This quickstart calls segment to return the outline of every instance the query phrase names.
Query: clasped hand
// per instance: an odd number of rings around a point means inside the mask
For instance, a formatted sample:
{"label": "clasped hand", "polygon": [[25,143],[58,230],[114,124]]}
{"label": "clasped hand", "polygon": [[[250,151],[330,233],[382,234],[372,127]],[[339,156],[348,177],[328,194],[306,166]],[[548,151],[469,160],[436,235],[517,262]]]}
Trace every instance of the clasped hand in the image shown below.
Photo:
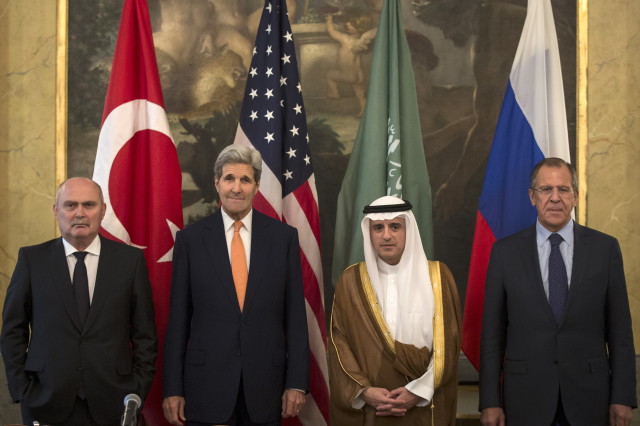
{"label": "clasped hand", "polygon": [[376,415],[381,416],[404,416],[408,410],[412,408],[423,399],[407,390],[404,386],[391,391],[384,388],[371,387],[363,390],[362,397],[366,403],[376,409]]}

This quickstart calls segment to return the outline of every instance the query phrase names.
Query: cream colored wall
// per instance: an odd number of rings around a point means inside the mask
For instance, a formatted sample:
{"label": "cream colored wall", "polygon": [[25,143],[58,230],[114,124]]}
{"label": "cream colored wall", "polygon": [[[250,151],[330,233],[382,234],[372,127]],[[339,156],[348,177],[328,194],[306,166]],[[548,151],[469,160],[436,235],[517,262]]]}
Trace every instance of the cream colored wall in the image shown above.
{"label": "cream colored wall", "polygon": [[16,261],[18,247],[46,240],[55,236],[55,224],[52,212],[52,194],[55,187],[55,87],[56,57],[56,1],[25,0],[19,1],[0,0],[0,201],[0,300],[3,297]]}
{"label": "cream colored wall", "polygon": [[624,259],[628,290],[634,323],[636,352],[640,354],[640,0],[590,0],[588,6],[589,21],[588,108],[588,141],[586,154],[587,182],[587,225],[619,238]]}
{"label": "cream colored wall", "polygon": [[[55,224],[52,213],[52,194],[55,188],[55,123],[56,23],[56,1],[26,0],[17,1],[0,0],[0,269],[0,303],[4,298],[4,294],[14,268],[19,247],[55,237]],[[19,407],[10,404],[4,371],[0,375],[0,424],[16,423],[19,418]]]}

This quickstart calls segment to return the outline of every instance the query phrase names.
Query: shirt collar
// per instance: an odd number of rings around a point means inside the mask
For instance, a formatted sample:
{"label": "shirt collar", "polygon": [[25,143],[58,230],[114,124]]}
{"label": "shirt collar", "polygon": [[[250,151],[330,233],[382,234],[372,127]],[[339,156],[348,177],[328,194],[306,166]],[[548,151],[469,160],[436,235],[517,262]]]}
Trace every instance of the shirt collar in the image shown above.
{"label": "shirt collar", "polygon": [[[544,227],[537,219],[536,224],[537,243],[540,248],[543,244],[547,241],[549,237],[553,232]],[[573,229],[574,225],[574,221],[570,220],[564,227],[557,232],[561,236],[568,245],[572,245],[574,236]]]}
{"label": "shirt collar", "polygon": [[[101,247],[101,242],[100,238],[97,234],[94,239],[90,244],[84,251],[89,253],[93,255],[99,256]],[[63,245],[65,250],[65,256],[69,256],[78,251],[77,249],[66,240],[62,238]]]}
{"label": "shirt collar", "polygon": [[[224,210],[221,206],[220,208],[222,215],[225,232],[234,226],[235,219],[231,218]],[[245,217],[241,219],[243,226],[247,229],[249,233],[251,233],[251,229],[253,209],[252,208]]]}
{"label": "shirt collar", "polygon": [[377,260],[377,265],[378,269],[381,273],[390,274],[397,274],[399,270],[399,264],[393,265],[388,264],[378,257]]}

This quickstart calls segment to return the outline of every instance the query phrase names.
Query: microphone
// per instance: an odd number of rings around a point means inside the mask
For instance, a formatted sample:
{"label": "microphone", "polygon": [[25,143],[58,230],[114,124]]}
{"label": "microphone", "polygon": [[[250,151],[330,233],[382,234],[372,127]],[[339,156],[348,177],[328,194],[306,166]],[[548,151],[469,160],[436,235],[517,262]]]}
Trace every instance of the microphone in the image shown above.
{"label": "microphone", "polygon": [[137,411],[140,407],[142,402],[140,397],[135,394],[128,394],[124,399],[124,403],[125,409],[122,417],[122,421],[121,426],[134,426],[136,423],[136,417]]}

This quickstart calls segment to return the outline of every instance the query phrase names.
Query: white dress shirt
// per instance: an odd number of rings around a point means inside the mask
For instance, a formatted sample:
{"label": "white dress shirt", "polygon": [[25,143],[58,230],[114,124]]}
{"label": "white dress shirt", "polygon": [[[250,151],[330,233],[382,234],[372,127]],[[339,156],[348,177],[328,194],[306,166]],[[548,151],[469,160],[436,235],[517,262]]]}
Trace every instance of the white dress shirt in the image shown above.
{"label": "white dress shirt", "polygon": [[[88,253],[84,260],[87,270],[90,304],[92,301],[96,281],[101,245],[100,237],[96,236],[89,246],[84,251]],[[79,251],[63,238],[62,239],[71,280],[73,280],[73,276],[77,259],[73,254],[74,253]]]}
{"label": "white dress shirt", "polygon": [[[239,232],[244,247],[247,267],[247,271],[249,271],[250,265],[251,241],[251,230],[253,209],[252,208],[245,217],[241,219],[243,225]],[[234,233],[234,228],[235,219],[233,219],[221,208],[223,222],[230,263],[231,261],[231,244]]]}

